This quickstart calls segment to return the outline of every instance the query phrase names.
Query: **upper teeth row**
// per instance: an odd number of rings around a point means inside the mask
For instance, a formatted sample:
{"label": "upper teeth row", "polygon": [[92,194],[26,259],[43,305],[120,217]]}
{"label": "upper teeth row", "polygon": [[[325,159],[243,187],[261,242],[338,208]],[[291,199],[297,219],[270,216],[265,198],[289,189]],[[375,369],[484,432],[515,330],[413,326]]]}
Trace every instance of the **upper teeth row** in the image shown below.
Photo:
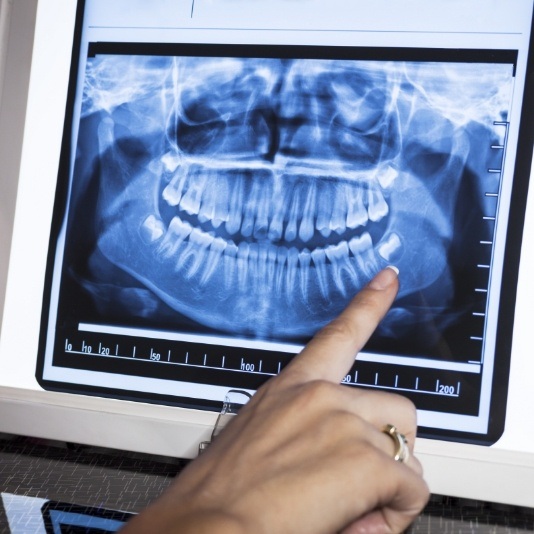
{"label": "upper teeth row", "polygon": [[275,179],[261,171],[252,176],[244,172],[235,171],[231,174],[209,169],[196,165],[182,164],[176,170],[172,179],[163,191],[163,198],[171,206],[177,206],[186,213],[197,216],[201,223],[210,222],[215,229],[223,225],[230,236],[240,232],[243,236],[274,241],[284,240],[290,242],[299,238],[305,243],[312,238],[316,230],[326,237],[335,232],[341,235],[348,229],[365,226],[369,220],[375,222],[380,220],[388,214],[389,209],[383,194],[379,188],[342,182],[333,182],[325,180],[285,179]]}

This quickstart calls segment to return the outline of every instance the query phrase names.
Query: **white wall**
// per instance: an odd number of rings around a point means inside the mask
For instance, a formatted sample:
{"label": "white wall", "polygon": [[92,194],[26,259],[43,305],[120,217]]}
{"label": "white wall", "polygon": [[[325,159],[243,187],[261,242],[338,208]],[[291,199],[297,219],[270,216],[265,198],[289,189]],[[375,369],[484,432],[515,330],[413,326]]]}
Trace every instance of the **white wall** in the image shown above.
{"label": "white wall", "polygon": [[0,0],[0,325],[2,319],[6,280],[13,222],[23,131],[33,40],[37,0]]}

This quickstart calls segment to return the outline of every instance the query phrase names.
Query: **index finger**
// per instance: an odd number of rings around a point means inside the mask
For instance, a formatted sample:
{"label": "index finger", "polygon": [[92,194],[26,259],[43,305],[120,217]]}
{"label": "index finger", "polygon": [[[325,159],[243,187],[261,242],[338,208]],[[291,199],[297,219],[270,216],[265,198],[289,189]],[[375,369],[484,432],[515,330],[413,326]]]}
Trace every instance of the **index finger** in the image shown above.
{"label": "index finger", "polygon": [[398,290],[398,270],[393,267],[388,267],[377,274],[351,301],[341,314],[317,333],[300,354],[296,356],[280,375],[283,380],[298,383],[321,379],[339,383],[353,364],[356,356],[368,340],[389,309],[395,298]]}

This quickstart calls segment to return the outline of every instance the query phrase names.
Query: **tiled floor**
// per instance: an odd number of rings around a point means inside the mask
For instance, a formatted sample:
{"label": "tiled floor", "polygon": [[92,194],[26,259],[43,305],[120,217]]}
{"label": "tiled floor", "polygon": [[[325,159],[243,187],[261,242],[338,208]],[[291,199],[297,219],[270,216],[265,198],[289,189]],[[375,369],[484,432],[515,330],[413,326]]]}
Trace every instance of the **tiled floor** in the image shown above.
{"label": "tiled floor", "polygon": [[[0,533],[13,534],[26,534],[56,532],[83,532],[87,534],[114,532],[134,513],[138,512],[164,490],[184,465],[184,461],[151,456],[7,436],[0,437]],[[437,496],[433,496],[422,516],[412,526],[410,533],[453,533],[515,534],[534,531],[534,510]],[[61,530],[52,530],[58,523],[62,525]]]}

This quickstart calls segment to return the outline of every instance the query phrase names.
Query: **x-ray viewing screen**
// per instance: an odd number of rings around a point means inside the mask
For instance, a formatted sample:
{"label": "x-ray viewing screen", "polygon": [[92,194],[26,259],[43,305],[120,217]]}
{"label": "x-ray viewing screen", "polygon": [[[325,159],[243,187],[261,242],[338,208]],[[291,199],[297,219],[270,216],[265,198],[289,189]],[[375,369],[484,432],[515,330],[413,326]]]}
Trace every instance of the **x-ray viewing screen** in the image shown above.
{"label": "x-ray viewing screen", "polygon": [[287,32],[245,43],[238,33],[204,27],[193,2],[186,15],[198,24],[172,37],[151,25],[145,33],[135,25],[118,28],[106,19],[109,3],[87,1],[79,6],[63,147],[51,233],[37,378],[48,389],[215,410],[231,387],[252,391],[280,370],[320,327],[332,319],[379,270],[392,263],[400,269],[400,291],[394,305],[343,381],[350,387],[377,388],[406,395],[418,406],[422,436],[492,444],[504,428],[513,309],[533,136],[521,114],[526,101],[527,46],[466,46],[376,45],[327,41],[311,42]]}

